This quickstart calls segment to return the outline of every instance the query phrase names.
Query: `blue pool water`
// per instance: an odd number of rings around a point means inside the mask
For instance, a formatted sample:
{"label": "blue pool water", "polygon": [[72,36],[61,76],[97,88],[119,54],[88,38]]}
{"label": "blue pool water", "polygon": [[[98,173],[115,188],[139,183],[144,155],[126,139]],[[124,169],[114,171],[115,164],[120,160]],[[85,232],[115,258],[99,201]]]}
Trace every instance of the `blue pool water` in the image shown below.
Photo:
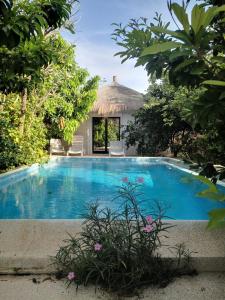
{"label": "blue pool water", "polygon": [[[139,191],[144,195],[140,196],[143,201],[142,208],[149,212],[157,202],[165,209],[167,216],[179,220],[204,220],[208,219],[207,212],[214,208],[225,207],[225,203],[221,203],[196,197],[197,192],[205,189],[205,185],[197,181],[192,182],[191,184],[183,183],[181,178],[193,176],[168,164],[153,159],[149,160],[145,159],[124,159],[64,158],[58,161],[54,160],[43,166],[37,167],[31,172],[22,172],[4,179],[0,179],[0,219],[77,219],[82,218],[82,213],[84,213],[88,203],[98,200],[100,206],[106,207],[118,208],[121,202],[111,200],[117,195],[118,186],[124,183],[120,180],[124,177],[128,177],[130,181],[134,181],[139,177],[144,177],[144,183],[139,185]],[[225,192],[225,187],[220,187],[221,191]]]}

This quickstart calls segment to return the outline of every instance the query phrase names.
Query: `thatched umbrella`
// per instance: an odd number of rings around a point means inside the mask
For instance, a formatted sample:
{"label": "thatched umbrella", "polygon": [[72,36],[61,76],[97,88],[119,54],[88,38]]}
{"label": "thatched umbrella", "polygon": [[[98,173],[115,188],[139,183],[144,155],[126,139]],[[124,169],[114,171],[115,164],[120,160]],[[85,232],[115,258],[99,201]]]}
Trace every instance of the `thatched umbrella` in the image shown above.
{"label": "thatched umbrella", "polygon": [[118,112],[122,112],[126,111],[131,113],[144,106],[144,99],[142,94],[136,91],[125,86],[119,84],[116,80],[116,76],[113,76],[113,81],[110,85],[106,85],[102,87],[98,90],[97,100],[93,107],[92,112],[101,115],[105,115],[112,114]]}

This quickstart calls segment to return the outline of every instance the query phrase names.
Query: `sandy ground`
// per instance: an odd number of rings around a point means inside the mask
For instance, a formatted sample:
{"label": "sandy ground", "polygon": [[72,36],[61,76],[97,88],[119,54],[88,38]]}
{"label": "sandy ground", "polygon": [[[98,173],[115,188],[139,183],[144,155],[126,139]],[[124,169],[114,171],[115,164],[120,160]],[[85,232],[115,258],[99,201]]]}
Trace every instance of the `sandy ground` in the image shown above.
{"label": "sandy ground", "polygon": [[[56,280],[48,276],[40,275],[42,276],[8,276],[2,275],[0,278],[0,299],[3,300],[80,300],[98,300],[119,299],[115,296],[110,296],[97,289],[96,293],[94,287],[80,287],[76,293],[76,286],[66,287],[65,282]],[[164,300],[168,299],[175,300],[209,300],[213,299],[218,300],[225,300],[225,273],[203,273],[194,277],[187,277],[187,276],[177,279],[165,288],[161,289],[153,288],[149,288],[143,292],[139,299],[154,300]],[[130,300],[138,299],[136,296],[132,298],[127,298]]]}

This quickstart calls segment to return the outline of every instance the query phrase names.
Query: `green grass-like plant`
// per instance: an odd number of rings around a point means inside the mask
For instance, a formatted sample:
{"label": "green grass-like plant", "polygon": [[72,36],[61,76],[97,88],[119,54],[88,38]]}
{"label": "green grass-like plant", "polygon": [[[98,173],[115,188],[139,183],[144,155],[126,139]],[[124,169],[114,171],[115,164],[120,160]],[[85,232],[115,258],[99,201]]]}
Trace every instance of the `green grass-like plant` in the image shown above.
{"label": "green grass-like plant", "polygon": [[168,222],[164,222],[162,212],[160,208],[157,214],[146,215],[140,208],[140,201],[137,200],[138,190],[143,181],[140,177],[137,183],[128,182],[127,178],[124,178],[124,183],[119,189],[119,195],[123,203],[120,210],[114,210],[107,208],[100,208],[98,204],[92,204],[89,209],[80,234],[74,237],[70,236],[58,251],[54,261],[58,270],[58,275],[67,278],[68,284],[75,283],[77,287],[81,284],[86,285],[89,283],[97,285],[110,292],[114,292],[120,295],[132,295],[137,294],[140,288],[151,285],[156,285],[162,287],[166,286],[170,282],[177,276],[184,274],[194,274],[189,264],[190,252],[181,245],[173,247],[177,255],[177,259],[163,259],[158,252],[159,248],[163,246],[161,242],[161,238],[166,236],[168,229],[173,226]]}

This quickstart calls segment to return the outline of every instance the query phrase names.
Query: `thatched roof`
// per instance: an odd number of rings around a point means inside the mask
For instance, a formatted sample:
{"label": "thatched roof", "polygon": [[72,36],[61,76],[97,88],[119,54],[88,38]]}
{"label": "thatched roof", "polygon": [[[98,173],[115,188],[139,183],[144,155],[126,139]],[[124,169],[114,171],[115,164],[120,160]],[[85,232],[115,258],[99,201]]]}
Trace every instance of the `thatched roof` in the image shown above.
{"label": "thatched roof", "polygon": [[116,80],[116,76],[113,76],[113,81],[110,85],[106,85],[99,88],[97,96],[97,100],[94,105],[92,111],[93,113],[97,113],[100,115],[109,114],[113,113],[118,112],[128,111],[133,112],[143,106],[144,102],[144,99],[142,94],[134,90],[119,84]]}

